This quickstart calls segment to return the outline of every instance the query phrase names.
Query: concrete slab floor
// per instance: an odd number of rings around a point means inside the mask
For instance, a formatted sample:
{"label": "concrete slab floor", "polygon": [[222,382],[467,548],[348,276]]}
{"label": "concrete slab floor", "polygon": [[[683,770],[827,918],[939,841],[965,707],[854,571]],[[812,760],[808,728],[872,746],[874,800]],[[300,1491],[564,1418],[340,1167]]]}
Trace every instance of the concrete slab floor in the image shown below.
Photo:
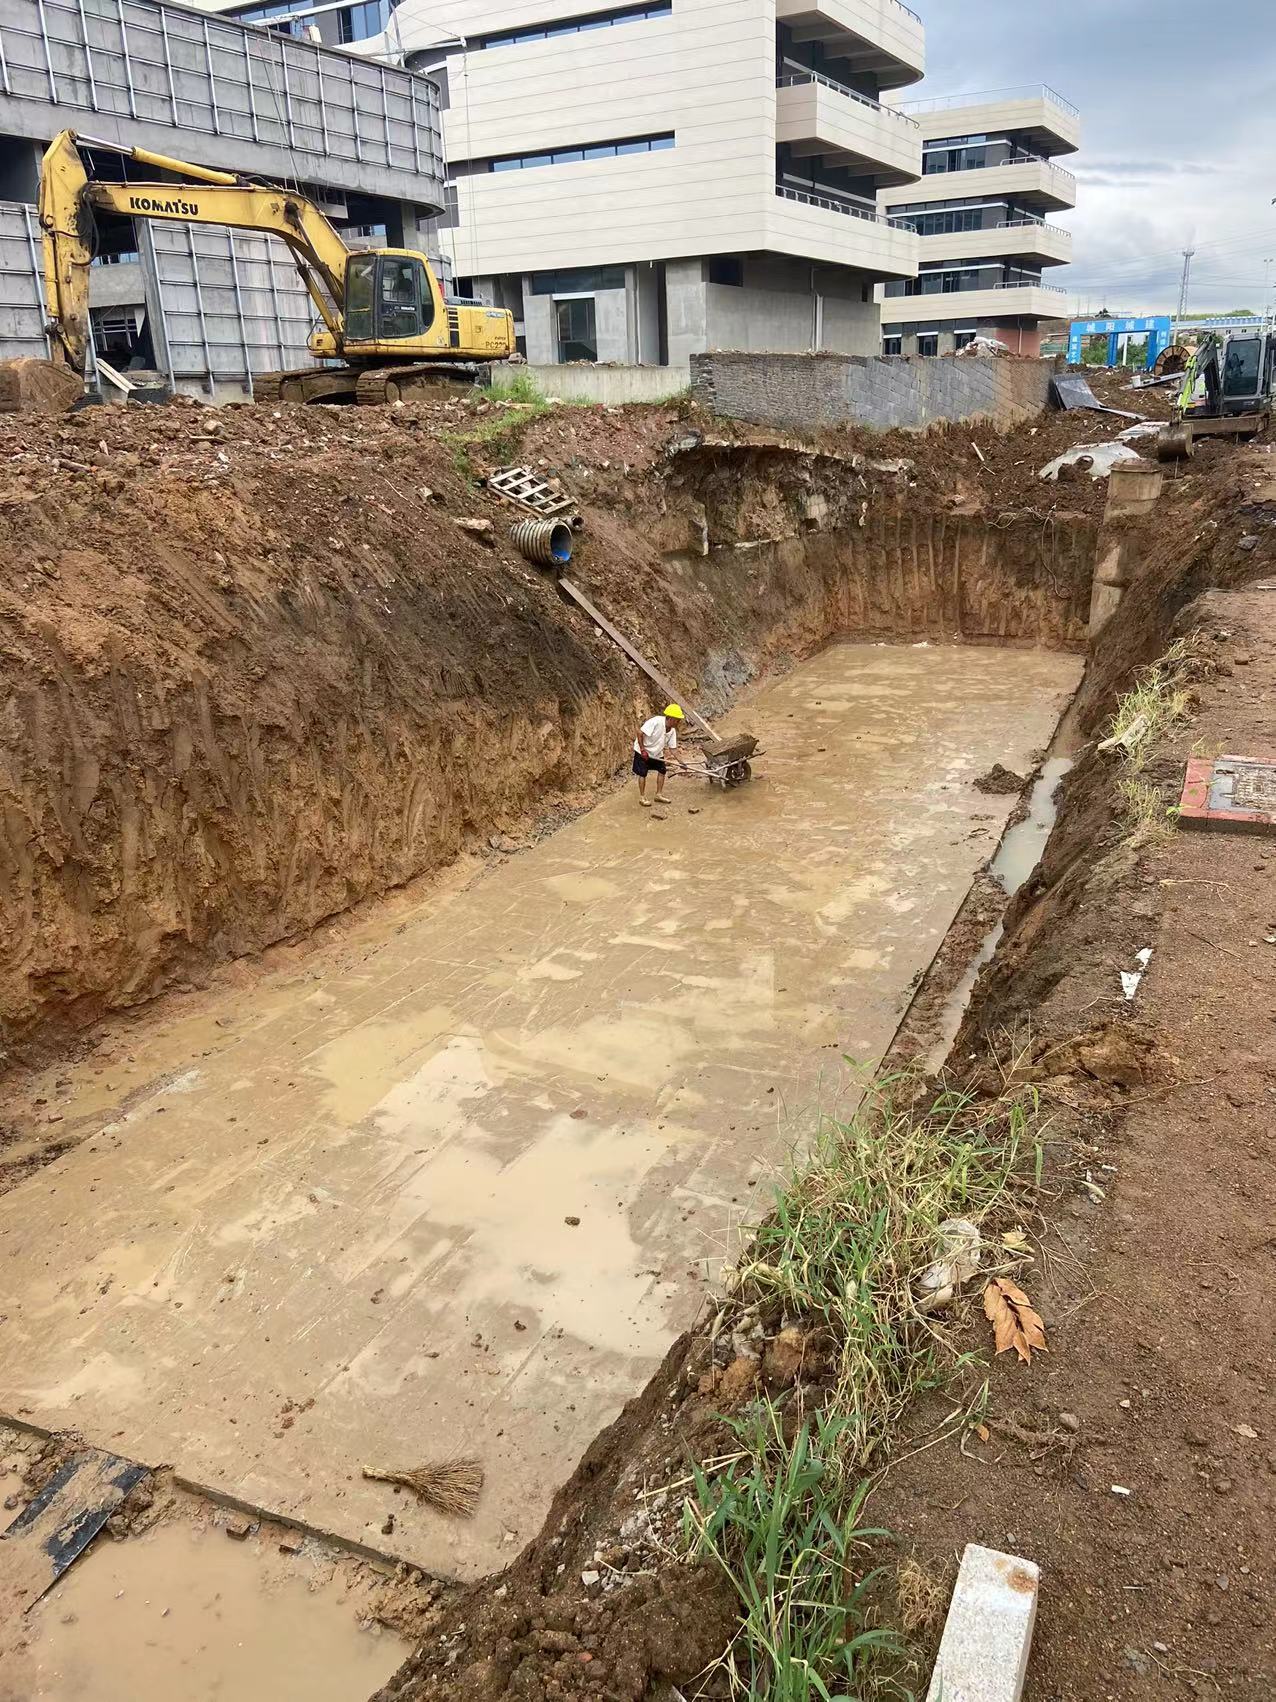
{"label": "concrete slab floor", "polygon": [[[295,969],[223,995],[198,1021],[160,1025],[124,1082],[64,1066],[67,1124],[91,1111],[102,1129],[0,1200],[0,1254],[7,1279],[0,1335],[0,1409],[152,1463],[169,1462],[194,1481],[451,1576],[473,1577],[504,1564],[539,1527],[555,1490],[693,1317],[738,1224],[766,1208],[768,1172],[823,1112],[848,1110],[856,1089],[845,1056],[874,1064],[1015,800],[981,795],[970,783],[995,760],[1023,772],[1046,743],[1082,671],[1079,658],[1021,650],[845,645],[828,650],[758,696],[739,718],[764,741],[753,783],[732,793],[674,779],[668,819],[638,808],[632,788],[405,922],[373,930],[365,953],[322,947]],[[489,1479],[475,1520],[451,1522],[360,1476],[362,1465],[403,1467],[458,1453],[480,1456]]]}

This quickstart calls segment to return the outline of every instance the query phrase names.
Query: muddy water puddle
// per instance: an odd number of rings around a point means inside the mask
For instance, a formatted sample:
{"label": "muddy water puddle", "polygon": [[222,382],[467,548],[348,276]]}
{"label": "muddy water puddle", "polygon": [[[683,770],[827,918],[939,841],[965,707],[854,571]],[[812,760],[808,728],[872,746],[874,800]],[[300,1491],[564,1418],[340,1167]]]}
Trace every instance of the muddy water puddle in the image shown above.
{"label": "muddy water puddle", "polygon": [[277,1547],[257,1538],[233,1541],[220,1526],[175,1521],[120,1543],[101,1537],[28,1614],[24,1647],[0,1653],[0,1702],[346,1702],[362,1702],[391,1676],[409,1650],[405,1640],[381,1626],[361,1624],[378,1583],[366,1575],[354,1579],[329,1557],[278,1554]]}
{"label": "muddy water puddle", "polygon": [[[19,1275],[0,1342],[0,1407],[178,1469],[202,1486],[448,1575],[473,1576],[504,1564],[540,1525],[550,1500],[595,1435],[643,1385],[674,1337],[695,1318],[742,1226],[764,1210],[773,1176],[824,1114],[846,1114],[859,1093],[856,1063],[874,1065],[1014,803],[981,795],[972,784],[995,760],[1023,772],[1046,746],[1081,673],[1077,658],[1020,650],[845,645],[828,650],[755,698],[734,722],[762,739],[753,781],[731,792],[671,779],[668,809],[639,810],[632,787],[428,910],[310,955],[303,969],[226,996],[221,1009],[150,1032],[115,1103],[100,1074],[64,1068],[58,1106],[93,1131],[74,1151],[0,1200],[0,1246]],[[364,1461],[408,1467],[455,1452],[481,1457],[488,1484],[473,1521],[449,1522],[360,1477]]]}
{"label": "muddy water puddle", "polygon": [[[1029,795],[1026,816],[1007,830],[989,866],[989,873],[1000,883],[1009,902],[1034,872],[1042,856],[1057,816],[1059,785],[1075,763],[1069,756],[1051,756],[1043,763]],[[979,949],[943,1004],[937,1024],[935,1038],[926,1055],[925,1066],[933,1074],[943,1066],[968,1007],[980,972],[991,960],[1004,933],[1004,913],[982,939]]]}

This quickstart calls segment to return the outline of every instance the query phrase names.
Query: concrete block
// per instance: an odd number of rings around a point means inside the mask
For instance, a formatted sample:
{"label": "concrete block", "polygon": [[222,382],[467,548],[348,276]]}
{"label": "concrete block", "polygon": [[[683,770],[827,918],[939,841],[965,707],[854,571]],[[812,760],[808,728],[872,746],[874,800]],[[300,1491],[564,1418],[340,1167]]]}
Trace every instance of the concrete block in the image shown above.
{"label": "concrete block", "polygon": [[1034,1627],[1040,1572],[1034,1562],[972,1544],[965,1548],[926,1702],[1020,1702]]}

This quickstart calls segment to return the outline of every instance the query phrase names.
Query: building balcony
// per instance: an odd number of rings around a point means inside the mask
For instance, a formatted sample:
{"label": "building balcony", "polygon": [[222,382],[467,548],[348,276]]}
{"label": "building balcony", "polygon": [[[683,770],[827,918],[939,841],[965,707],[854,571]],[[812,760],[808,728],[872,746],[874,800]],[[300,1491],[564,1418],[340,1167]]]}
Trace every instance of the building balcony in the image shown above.
{"label": "building balcony", "polygon": [[772,251],[857,269],[882,278],[911,278],[917,275],[918,239],[914,231],[903,223],[870,209],[861,209],[828,197],[777,184],[774,205],[767,223],[765,246]]}
{"label": "building balcony", "polygon": [[819,41],[829,55],[845,60],[849,71],[873,78],[880,89],[891,89],[916,82],[925,73],[925,31],[921,18],[900,0],[776,0],[776,21],[790,28],[797,42]]}
{"label": "building balcony", "polygon": [[883,192],[882,200],[888,211],[892,204],[925,202],[929,203],[963,199],[994,201],[1011,200],[1038,213],[1070,209],[1076,205],[1077,189],[1073,174],[1041,157],[1026,156],[1003,164],[955,171],[930,173],[905,188],[894,187]]}
{"label": "building balcony", "polygon": [[899,102],[901,108],[919,121],[925,141],[960,135],[1013,133],[1021,137],[1026,148],[1041,155],[1075,152],[1080,145],[1080,117],[1078,109],[1047,85]]}
{"label": "building balcony", "polygon": [[1002,318],[1021,317],[1051,319],[1065,317],[1067,292],[1060,287],[1041,284],[998,284],[987,288],[913,295],[884,297],[881,302],[883,326],[904,323],[955,323],[963,327]]}
{"label": "building balcony", "polygon": [[895,185],[915,180],[921,172],[921,134],[916,122],[895,110],[882,105],[816,72],[784,74],[777,82],[776,107],[776,141],[788,144],[795,156],[821,155],[831,164],[843,166],[856,175],[873,177],[879,185]]}
{"label": "building balcony", "polygon": [[1072,258],[1072,233],[1041,219],[1022,217],[979,229],[948,233],[927,234],[919,236],[920,256],[923,263],[941,259],[954,261],[998,257],[1045,265],[1068,264]]}

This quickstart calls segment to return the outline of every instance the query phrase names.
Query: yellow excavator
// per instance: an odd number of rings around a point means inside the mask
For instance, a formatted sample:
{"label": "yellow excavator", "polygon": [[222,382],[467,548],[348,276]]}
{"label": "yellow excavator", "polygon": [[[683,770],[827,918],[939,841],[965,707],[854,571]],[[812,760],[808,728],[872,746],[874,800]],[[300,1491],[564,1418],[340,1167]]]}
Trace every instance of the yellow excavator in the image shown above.
{"label": "yellow excavator", "polygon": [[[39,195],[49,339],[57,356],[79,374],[85,372],[90,340],[89,283],[97,212],[178,223],[215,225],[278,236],[288,247],[320,317],[307,342],[315,358],[342,363],[253,376],[257,401],[386,403],[436,392],[441,378],[473,378],[479,364],[507,358],[514,350],[513,321],[509,311],[447,299],[426,256],[400,248],[350,249],[316,204],[298,191],[173,159],[141,148],[125,150],[65,131],[54,138],[43,156]],[[104,148],[171,176],[175,181],[110,181],[89,177],[80,148]]]}

